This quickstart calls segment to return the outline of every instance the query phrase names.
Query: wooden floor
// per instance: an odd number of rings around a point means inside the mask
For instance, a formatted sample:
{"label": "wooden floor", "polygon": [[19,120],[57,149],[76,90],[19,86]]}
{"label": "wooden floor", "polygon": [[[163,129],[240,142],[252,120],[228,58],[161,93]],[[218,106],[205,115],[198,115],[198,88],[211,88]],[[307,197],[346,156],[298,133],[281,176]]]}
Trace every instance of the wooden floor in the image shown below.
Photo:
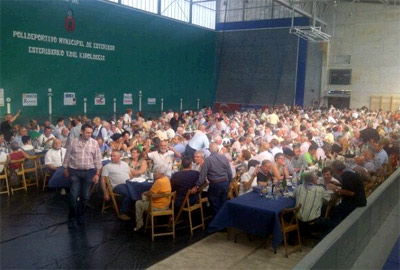
{"label": "wooden floor", "polygon": [[149,269],[153,270],[160,269],[188,269],[192,270],[197,269],[266,269],[292,269],[317,243],[309,240],[304,240],[303,251],[301,252],[297,251],[293,253],[289,254],[289,259],[284,256],[284,249],[283,245],[278,246],[277,254],[274,254],[273,250],[270,244],[266,245],[264,239],[253,237],[252,242],[247,238],[246,234],[240,234],[237,239],[237,244],[232,239],[228,241],[226,233],[215,233],[202,240],[159,262],[153,265]]}

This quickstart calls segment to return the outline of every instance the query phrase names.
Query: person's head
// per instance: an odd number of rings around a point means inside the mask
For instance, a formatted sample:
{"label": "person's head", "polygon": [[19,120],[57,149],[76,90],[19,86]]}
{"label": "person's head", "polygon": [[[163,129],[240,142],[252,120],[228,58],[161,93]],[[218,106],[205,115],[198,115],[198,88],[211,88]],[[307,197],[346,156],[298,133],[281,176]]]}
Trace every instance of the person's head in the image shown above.
{"label": "person's head", "polygon": [[83,124],[81,128],[81,135],[84,140],[89,140],[91,138],[93,131],[93,127],[91,125],[87,124]]}
{"label": "person's head", "polygon": [[49,126],[45,126],[44,130],[44,134],[47,138],[48,137],[51,135],[52,131],[51,127]]}
{"label": "person's head", "polygon": [[49,120],[45,120],[43,124],[45,127],[50,127],[51,126],[51,122]]}
{"label": "person's head", "polygon": [[335,160],[331,165],[332,172],[340,176],[344,171],[346,169],[346,165],[341,161],[339,160]]}
{"label": "person's head", "polygon": [[4,120],[5,119],[6,121],[10,121],[12,118],[13,117],[12,114],[7,114],[9,113],[5,114]]}
{"label": "person's head", "polygon": [[210,152],[214,153],[218,153],[219,149],[218,146],[219,145],[215,143],[211,143],[209,147]]}
{"label": "person's head", "polygon": [[123,138],[125,141],[129,140],[130,136],[130,132],[128,131],[123,131],[125,132],[121,132],[123,133],[121,134]]}
{"label": "person's head", "polygon": [[61,127],[64,126],[64,118],[58,118],[57,121],[57,126]]}
{"label": "person's head", "polygon": [[307,172],[305,175],[304,180],[306,184],[317,184],[318,177],[317,176],[314,172]]}
{"label": "person's head", "polygon": [[64,137],[67,137],[69,133],[69,129],[65,127],[61,130],[63,131],[61,132]]}
{"label": "person's head", "polygon": [[326,168],[323,168],[322,172],[322,176],[325,182],[330,182],[332,179],[332,169],[328,167],[324,167]]}
{"label": "person's head", "polygon": [[269,172],[271,168],[272,164],[273,163],[269,160],[263,160],[261,164],[261,170],[265,173]]}
{"label": "person's head", "polygon": [[311,155],[315,155],[317,151],[318,147],[316,144],[311,144],[308,150],[308,151]]}
{"label": "person's head", "polygon": [[131,149],[131,155],[132,159],[136,160],[140,160],[142,157],[142,151],[137,147],[135,147]]}
{"label": "person's head", "polygon": [[200,150],[199,150],[195,152],[194,155],[194,161],[196,164],[201,165],[204,161],[204,152]]}
{"label": "person's head", "polygon": [[251,152],[248,150],[242,150],[242,154],[241,152],[243,160],[247,161],[250,160],[251,156]]}
{"label": "person's head", "polygon": [[156,165],[154,168],[154,179],[156,180],[163,177],[167,174],[168,170],[168,168],[166,166],[162,165]]}
{"label": "person's head", "polygon": [[251,167],[255,167],[260,164],[257,160],[249,160],[248,165],[248,171]]}
{"label": "person's head", "polygon": [[121,158],[121,155],[119,151],[117,150],[113,150],[111,154],[111,159],[112,163],[119,163]]}
{"label": "person's head", "polygon": [[18,142],[12,142],[10,146],[10,147],[13,152],[18,151],[20,147],[19,146]]}
{"label": "person's head", "polygon": [[100,136],[96,138],[97,143],[98,141],[99,146],[102,146],[104,142],[104,141],[103,137]]}
{"label": "person's head", "polygon": [[62,149],[61,148],[62,144],[61,140],[58,139],[54,139],[53,141],[52,148],[56,150]]}
{"label": "person's head", "polygon": [[28,128],[22,127],[19,129],[19,135],[22,137],[27,135],[28,134],[27,129]]}
{"label": "person's head", "polygon": [[277,153],[274,158],[276,165],[281,166],[279,165],[284,165],[285,163],[285,157],[283,153]]}
{"label": "person's head", "polygon": [[193,160],[192,159],[190,156],[186,156],[182,158],[182,165],[183,169],[191,169]]}
{"label": "person's head", "polygon": [[132,109],[128,109],[127,108],[126,113],[131,116],[133,112],[133,110]]}
{"label": "person's head", "polygon": [[293,145],[293,151],[296,158],[298,158],[300,156],[301,152],[300,146],[299,145],[295,145],[294,147]]}
{"label": "person's head", "polygon": [[223,144],[222,143],[222,137],[220,135],[216,135],[214,138],[214,142],[218,144],[219,145]]}
{"label": "person's head", "polygon": [[93,120],[93,124],[97,127],[99,127],[101,124],[101,119],[99,117],[95,117]]}
{"label": "person's head", "polygon": [[159,145],[159,152],[164,153],[166,153],[168,150],[168,142],[166,140],[162,140]]}
{"label": "person's head", "polygon": [[22,142],[24,145],[31,144],[31,137],[26,135],[27,136],[22,136],[21,141],[22,139]]}

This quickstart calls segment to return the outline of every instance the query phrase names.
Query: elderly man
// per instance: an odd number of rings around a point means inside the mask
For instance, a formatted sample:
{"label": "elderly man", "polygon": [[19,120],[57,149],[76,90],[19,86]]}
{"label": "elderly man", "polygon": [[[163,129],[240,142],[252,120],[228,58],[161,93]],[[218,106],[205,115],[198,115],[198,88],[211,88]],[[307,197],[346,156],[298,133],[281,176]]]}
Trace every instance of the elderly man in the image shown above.
{"label": "elderly man", "polygon": [[52,133],[52,128],[50,127],[45,127],[44,132],[39,138],[38,141],[40,146],[45,148],[46,149],[50,149],[52,145],[53,141],[55,138],[55,137]]}
{"label": "elderly man", "polygon": [[148,153],[148,157],[152,160],[155,166],[160,165],[162,165],[167,168],[168,172],[172,171],[173,162],[175,157],[181,157],[181,154],[172,147],[168,146],[168,142],[164,140],[162,142],[161,140],[159,147],[159,151],[155,151]]}
{"label": "elderly man", "polygon": [[126,221],[131,219],[127,214],[130,205],[132,201],[130,197],[129,191],[126,185],[126,181],[134,176],[133,175],[132,170],[129,166],[125,161],[121,161],[121,155],[119,151],[115,150],[111,152],[111,162],[104,166],[102,170],[102,178],[101,185],[103,192],[104,196],[104,200],[109,201],[110,197],[106,187],[106,177],[109,177],[111,185],[114,191],[119,194],[123,195],[123,201],[120,209],[121,215],[120,213],[119,218]]}
{"label": "elderly man", "polygon": [[78,138],[74,138],[68,146],[63,164],[65,178],[70,178],[71,182],[69,204],[69,209],[70,207],[68,218],[69,218],[68,227],[71,229],[76,226],[76,221],[81,224],[84,224],[84,212],[86,204],[90,197],[90,189],[93,183],[95,184],[98,182],[100,173],[102,166],[100,150],[97,141],[90,137],[92,136],[93,129],[88,123],[81,126],[81,136]]}
{"label": "elderly man", "polygon": [[93,120],[94,128],[92,136],[95,140],[97,137],[101,137],[105,140],[107,140],[108,139],[107,132],[106,128],[102,125],[102,122],[100,118],[99,117],[95,117]]}
{"label": "elderly man", "polygon": [[64,148],[66,144],[68,139],[69,129],[65,127],[64,127],[61,132],[61,133],[58,138],[61,140],[62,144],[62,145]]}
{"label": "elderly man", "polygon": [[294,145],[293,148],[294,156],[291,161],[295,172],[299,172],[303,167],[303,169],[308,168],[308,164],[306,160],[302,154],[301,156],[301,150],[299,145]]}
{"label": "elderly man", "polygon": [[26,127],[22,127],[18,130],[18,134],[16,135],[15,136],[13,142],[17,143],[21,148],[24,145],[22,141],[22,137],[28,135],[28,132]]}
{"label": "elderly man", "polygon": [[203,151],[199,150],[194,153],[194,160],[193,158],[194,164],[192,165],[192,169],[197,171],[200,172],[200,171],[205,159],[205,153]]}
{"label": "elderly man", "polygon": [[46,152],[45,157],[45,166],[50,170],[51,174],[55,172],[58,168],[62,166],[65,156],[66,152],[66,148],[62,148],[62,144],[61,140],[57,139],[54,139],[52,144],[52,148]]}
{"label": "elderly man", "polygon": [[[149,191],[142,193],[145,198],[147,197],[152,200],[155,210],[162,210],[168,208],[170,204],[170,198],[165,197],[163,198],[151,198],[152,195],[170,193],[171,191],[171,185],[170,181],[166,175],[167,171],[166,167],[162,165],[156,165],[154,168],[154,183]],[[143,219],[143,214],[149,207],[149,200],[138,200],[135,205],[136,213],[136,226],[134,231],[138,231],[142,228],[144,224]]]}
{"label": "elderly man", "polygon": [[199,187],[205,183],[206,179],[209,181],[209,185],[208,194],[209,201],[213,209],[214,217],[225,202],[227,198],[229,183],[232,179],[232,171],[228,159],[224,155],[218,154],[218,145],[214,143],[210,143],[210,156],[206,158],[204,163],[201,169],[199,179],[196,184],[196,187],[192,191],[196,191],[198,187]]}
{"label": "elderly man", "polygon": [[298,186],[295,193],[296,201],[296,207],[300,204],[302,205],[298,217],[300,221],[305,222],[313,222],[318,220],[321,216],[321,210],[323,203],[330,200],[330,195],[326,191],[324,187],[317,185],[318,178],[314,172],[309,172],[305,174],[304,183]]}

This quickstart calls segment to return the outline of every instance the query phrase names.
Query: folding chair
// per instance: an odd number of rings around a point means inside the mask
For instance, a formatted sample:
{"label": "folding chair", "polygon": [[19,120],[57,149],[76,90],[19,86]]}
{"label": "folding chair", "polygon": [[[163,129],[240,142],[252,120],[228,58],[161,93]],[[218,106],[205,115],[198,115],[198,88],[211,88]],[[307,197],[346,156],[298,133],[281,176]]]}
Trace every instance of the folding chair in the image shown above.
{"label": "folding chair", "polygon": [[0,162],[0,165],[3,166],[3,170],[1,174],[0,175],[0,180],[4,180],[4,181],[6,185],[6,189],[5,191],[1,190],[0,193],[1,194],[7,193],[8,196],[10,196],[10,189],[8,179],[8,172],[7,167],[8,161],[4,161],[6,162]]}
{"label": "folding chair", "polygon": [[15,190],[16,191],[23,189],[27,192],[27,186],[26,182],[24,164],[25,158],[21,158],[23,159],[15,160],[11,160],[9,163],[9,165],[14,164],[20,164],[20,166],[21,166],[19,170],[15,170],[11,168],[9,168],[10,172],[12,170],[14,170],[16,174],[22,178],[22,186],[18,187],[10,187],[11,192],[12,196]]}
{"label": "folding chair", "polygon": [[[154,242],[154,238],[157,236],[161,236],[172,235],[174,240],[175,238],[175,225],[174,210],[174,206],[176,194],[176,191],[171,193],[159,194],[151,195],[149,198],[150,201],[146,220],[145,227],[145,232],[147,231],[149,218],[150,220],[151,218],[152,241]],[[160,210],[159,209],[155,209],[153,199],[155,198],[171,198],[170,203],[168,208]],[[155,225],[154,222],[155,217],[159,217],[161,216],[169,216],[170,218],[168,222],[168,223],[160,225]],[[171,223],[170,220],[172,220],[172,232],[157,233],[157,235],[154,231],[155,227],[164,227],[169,228]]]}
{"label": "folding chair", "polygon": [[[282,233],[283,234],[285,250],[285,256],[288,257],[288,251],[287,236],[286,234],[292,231],[297,231],[298,241],[299,245],[294,248],[298,248],[300,252],[301,250],[302,252],[302,247],[301,243],[300,232],[298,224],[298,220],[297,216],[299,211],[301,207],[300,203],[297,207],[293,208],[283,209],[279,215]],[[289,222],[285,220],[285,216],[291,214],[292,216],[290,217]]]}
{"label": "folding chair", "polygon": [[112,188],[111,183],[109,177],[106,177],[106,181],[105,185],[109,195],[110,195],[111,200],[111,204],[107,206],[107,202],[103,199],[102,210],[102,215],[106,209],[113,207],[118,217],[120,215],[119,208],[116,199],[116,197],[121,197],[123,196],[119,194],[114,192]]}
{"label": "folding chair", "polygon": [[[196,193],[198,197],[195,204],[191,205],[190,206],[190,202],[189,198],[191,194],[190,190],[188,190],[185,197],[183,202],[179,210],[177,216],[176,214],[175,223],[179,222],[178,221],[181,216],[182,212],[187,212],[190,226],[190,232],[192,237],[193,235],[193,231],[196,229],[201,228],[205,231],[204,218],[203,209],[201,199],[201,195],[200,197],[199,192]],[[192,212],[198,209],[200,210],[201,220],[200,224],[193,226],[192,217]]]}
{"label": "folding chair", "polygon": [[[26,157],[25,162],[32,161],[34,165],[34,167],[27,168],[24,165],[25,182],[26,180],[27,182],[26,186],[35,186],[35,184],[38,188],[39,186],[38,167],[37,156],[31,156],[27,158]],[[33,181],[33,179],[29,178],[29,181],[27,181],[27,174],[30,176],[34,175],[36,181]]]}

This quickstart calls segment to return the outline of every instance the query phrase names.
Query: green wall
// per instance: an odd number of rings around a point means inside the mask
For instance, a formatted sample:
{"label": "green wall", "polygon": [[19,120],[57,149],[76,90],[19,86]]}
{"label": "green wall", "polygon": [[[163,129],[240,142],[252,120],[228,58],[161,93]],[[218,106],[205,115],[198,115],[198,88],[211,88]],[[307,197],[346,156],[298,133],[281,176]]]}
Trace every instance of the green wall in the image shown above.
{"label": "green wall", "polygon": [[[142,109],[146,115],[160,113],[160,97],[164,98],[164,109],[179,109],[179,99],[184,98],[184,109],[196,109],[197,98],[201,98],[200,105],[213,103],[215,93],[215,47],[216,36],[215,32],[101,1],[64,1],[7,1],[1,0],[1,75],[0,88],[4,88],[5,96],[12,99],[12,114],[22,107],[24,119],[47,117],[48,111],[47,88],[53,88],[53,117],[83,114],[83,97],[88,98],[87,108],[89,116],[97,115],[111,117],[113,108],[112,99],[117,97],[117,114],[123,113],[128,107],[133,107],[134,111],[138,111],[138,90],[143,91]],[[105,56],[105,62],[60,56],[28,53],[28,47],[37,47],[99,54]],[[58,37],[57,43],[52,43],[13,37],[15,31],[20,31]],[[32,107],[22,106],[22,93],[38,93],[38,106]],[[73,9],[76,22],[75,32],[66,32],[65,22],[68,8]],[[63,92],[75,92],[77,97],[77,106],[63,106]],[[115,45],[115,52],[86,47],[86,41]],[[84,41],[84,47],[59,44],[60,37]],[[94,97],[96,93],[104,93],[106,98],[106,106],[94,106]],[[123,93],[133,93],[133,106],[123,106],[122,101]],[[157,98],[157,105],[147,105],[147,97]],[[0,108],[0,113],[5,114],[6,106]]]}

